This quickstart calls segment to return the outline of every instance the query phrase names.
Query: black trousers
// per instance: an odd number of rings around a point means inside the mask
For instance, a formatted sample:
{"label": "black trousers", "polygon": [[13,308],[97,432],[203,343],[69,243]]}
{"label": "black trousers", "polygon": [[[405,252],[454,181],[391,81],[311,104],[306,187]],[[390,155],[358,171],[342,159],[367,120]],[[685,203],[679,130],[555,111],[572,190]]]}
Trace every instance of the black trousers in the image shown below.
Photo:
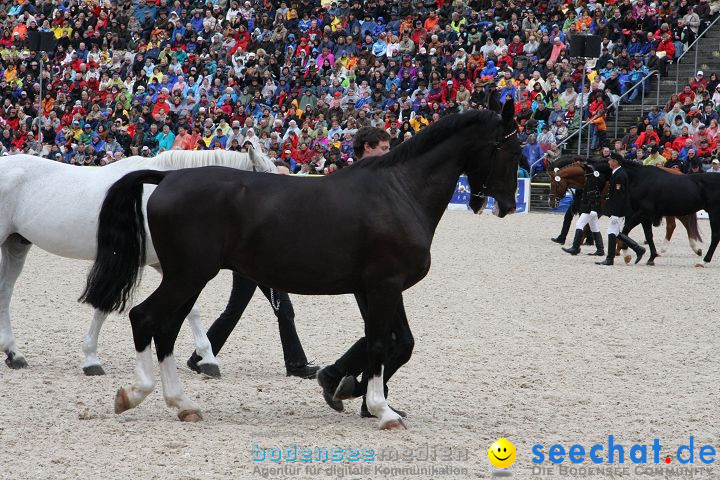
{"label": "black trousers", "polygon": [[229,301],[225,310],[212,325],[207,333],[213,352],[216,356],[220,351],[238,322],[251,299],[255,291],[258,287],[269,301],[278,320],[279,329],[285,364],[289,368],[305,366],[308,362],[296,330],[294,320],[295,316],[293,306],[287,293],[259,285],[252,280],[233,271],[233,285]]}

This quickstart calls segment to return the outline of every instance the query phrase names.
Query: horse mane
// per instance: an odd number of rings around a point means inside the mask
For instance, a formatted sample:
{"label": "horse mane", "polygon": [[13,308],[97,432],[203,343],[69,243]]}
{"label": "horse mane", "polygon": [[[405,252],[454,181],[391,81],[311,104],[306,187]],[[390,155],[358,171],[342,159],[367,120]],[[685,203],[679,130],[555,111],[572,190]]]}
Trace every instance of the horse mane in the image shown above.
{"label": "horse mane", "polygon": [[[111,168],[116,165],[120,168],[131,166],[140,169],[146,169],[171,170],[183,168],[192,168],[208,166],[223,166],[243,170],[253,170],[254,164],[248,153],[222,150],[205,150],[199,151],[177,150],[170,150],[161,153],[154,157],[131,156],[123,159],[102,168]],[[255,156],[265,171],[276,171],[274,165],[270,159],[261,153]]]}
{"label": "horse mane", "polygon": [[[361,161],[354,164],[351,168],[377,168],[402,162],[425,153],[444,141],[455,133],[474,123],[484,122],[490,125],[501,125],[501,120],[498,114],[491,110],[471,110],[466,112],[448,115],[427,127],[410,139],[401,143],[387,153],[369,162]],[[487,132],[492,131],[488,127]]]}
{"label": "horse mane", "polygon": [[630,169],[635,169],[642,168],[645,166],[641,163],[633,160],[631,160],[624,159],[619,162],[622,167],[626,167]]}

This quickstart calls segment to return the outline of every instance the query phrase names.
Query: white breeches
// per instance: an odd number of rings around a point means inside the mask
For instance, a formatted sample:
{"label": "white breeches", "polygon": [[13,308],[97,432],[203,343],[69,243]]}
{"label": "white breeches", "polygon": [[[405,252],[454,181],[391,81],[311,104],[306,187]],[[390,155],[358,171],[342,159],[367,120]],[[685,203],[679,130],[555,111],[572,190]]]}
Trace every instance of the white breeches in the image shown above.
{"label": "white breeches", "polygon": [[597,212],[593,211],[589,213],[582,213],[576,224],[576,229],[584,229],[585,225],[589,225],[590,230],[593,232],[599,232],[600,230],[598,224],[598,217]]}
{"label": "white breeches", "polygon": [[625,217],[610,216],[610,221],[608,225],[608,234],[618,235],[621,232],[624,225]]}

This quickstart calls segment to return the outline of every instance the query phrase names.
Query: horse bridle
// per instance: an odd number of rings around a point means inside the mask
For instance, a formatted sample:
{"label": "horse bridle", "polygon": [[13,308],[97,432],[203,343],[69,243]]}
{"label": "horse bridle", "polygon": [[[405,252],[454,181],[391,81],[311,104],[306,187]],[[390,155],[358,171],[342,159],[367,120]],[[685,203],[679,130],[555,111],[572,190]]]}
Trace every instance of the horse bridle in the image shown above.
{"label": "horse bridle", "polygon": [[[491,163],[488,173],[485,180],[482,185],[480,192],[476,193],[470,192],[471,197],[476,197],[482,199],[487,196],[487,188],[486,182],[491,177],[493,170],[493,164]],[[504,144],[512,135],[517,134],[517,126],[513,131],[503,136],[502,140],[498,140],[494,142],[493,147],[493,151],[495,152],[499,150],[502,144]],[[478,167],[470,171],[466,171],[466,176],[475,173],[480,167]]]}

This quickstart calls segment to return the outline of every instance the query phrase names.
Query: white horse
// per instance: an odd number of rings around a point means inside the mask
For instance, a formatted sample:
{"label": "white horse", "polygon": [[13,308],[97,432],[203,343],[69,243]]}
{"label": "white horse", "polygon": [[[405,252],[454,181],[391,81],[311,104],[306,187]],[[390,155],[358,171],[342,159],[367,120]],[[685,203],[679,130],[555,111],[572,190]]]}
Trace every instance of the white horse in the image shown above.
{"label": "white horse", "polygon": [[[166,151],[154,158],[130,157],[100,168],[73,166],[29,155],[0,156],[0,349],[8,355],[4,363],[15,369],[28,366],[24,356],[18,349],[12,330],[9,307],[15,283],[22,270],[27,253],[33,244],[52,254],[75,259],[94,260],[96,256],[96,240],[99,211],[109,187],[127,173],[143,169],[166,170],[216,165],[246,170],[276,172],[275,166],[268,158],[261,155],[216,150],[206,151]],[[83,370],[86,375],[103,375],[104,371],[97,355],[97,343],[100,330],[107,315],[95,310],[90,328],[84,339],[82,348],[85,356]],[[219,376],[219,369],[208,340],[203,330],[197,310],[194,306],[187,319],[195,337],[196,349],[202,360],[198,366],[208,375]],[[153,245],[148,241],[147,264],[159,270],[159,263]],[[144,207],[154,186],[145,186]]]}

